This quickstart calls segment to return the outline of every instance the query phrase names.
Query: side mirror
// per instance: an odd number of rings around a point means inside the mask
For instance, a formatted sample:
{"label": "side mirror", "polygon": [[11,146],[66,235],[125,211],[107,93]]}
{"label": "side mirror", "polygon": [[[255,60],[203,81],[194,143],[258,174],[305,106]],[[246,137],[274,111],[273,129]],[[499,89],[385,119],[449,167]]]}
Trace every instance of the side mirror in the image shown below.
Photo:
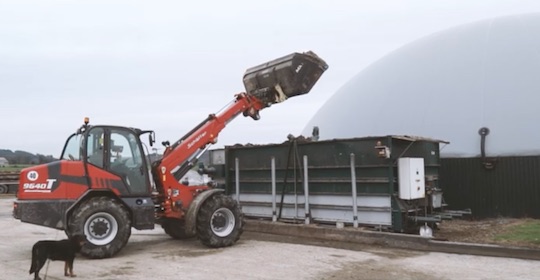
{"label": "side mirror", "polygon": [[151,145],[152,147],[155,142],[155,132],[151,131],[153,132],[149,133],[149,140],[148,138],[149,143],[150,147]]}
{"label": "side mirror", "polygon": [[155,132],[151,130],[146,130],[142,131],[139,131],[138,136],[141,137],[143,133],[144,134],[147,133],[149,134],[148,139],[149,145],[152,146],[155,142]]}

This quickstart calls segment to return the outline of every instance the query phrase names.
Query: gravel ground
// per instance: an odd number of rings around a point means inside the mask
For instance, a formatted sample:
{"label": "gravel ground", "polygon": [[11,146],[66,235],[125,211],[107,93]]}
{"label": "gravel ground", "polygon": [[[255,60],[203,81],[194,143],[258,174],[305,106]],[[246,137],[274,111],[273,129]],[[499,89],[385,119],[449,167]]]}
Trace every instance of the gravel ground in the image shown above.
{"label": "gravel ground", "polygon": [[[540,262],[527,260],[410,251],[335,242],[326,242],[247,232],[235,246],[227,248],[211,249],[204,247],[195,239],[180,241],[170,239],[160,228],[148,231],[134,231],[126,247],[115,258],[100,260],[90,260],[80,256],[75,260],[74,270],[79,279],[230,279],[238,280],[249,279],[393,279],[537,279],[540,274]],[[60,231],[19,222],[11,217],[11,205],[13,198],[0,198],[0,226],[3,230],[0,234],[0,268],[2,272],[0,279],[33,279],[28,273],[32,244],[39,240],[63,239],[66,235]],[[64,279],[62,262],[54,261],[49,264],[46,279]],[[43,278],[46,268],[42,272]]]}

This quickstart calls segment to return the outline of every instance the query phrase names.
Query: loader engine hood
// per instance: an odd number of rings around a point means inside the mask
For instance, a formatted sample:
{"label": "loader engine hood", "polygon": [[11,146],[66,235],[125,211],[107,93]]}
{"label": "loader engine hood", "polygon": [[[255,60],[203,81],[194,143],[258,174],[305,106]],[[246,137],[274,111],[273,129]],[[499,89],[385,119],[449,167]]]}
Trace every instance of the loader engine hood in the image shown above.
{"label": "loader engine hood", "polygon": [[306,94],[311,90],[320,77],[328,68],[328,66],[325,61],[318,57],[315,53],[310,51],[303,53],[294,53],[248,69],[244,75],[243,81],[247,94],[255,97],[268,106],[281,102],[290,97]]}
{"label": "loader engine hood", "polygon": [[58,169],[53,167],[59,166],[59,162],[54,162],[46,164],[38,165],[28,168],[23,169],[20,174],[19,183],[19,189],[17,195],[19,199],[25,199],[39,197],[40,194],[49,193],[53,192],[58,186],[58,176],[57,172],[51,171]]}

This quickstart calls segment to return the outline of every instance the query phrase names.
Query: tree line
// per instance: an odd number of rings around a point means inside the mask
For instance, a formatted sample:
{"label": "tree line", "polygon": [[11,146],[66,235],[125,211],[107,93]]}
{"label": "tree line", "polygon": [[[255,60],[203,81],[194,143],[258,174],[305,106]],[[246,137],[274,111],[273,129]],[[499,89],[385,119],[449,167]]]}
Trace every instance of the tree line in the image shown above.
{"label": "tree line", "polygon": [[0,157],[4,157],[11,165],[22,164],[41,164],[50,162],[58,160],[51,155],[33,154],[28,152],[19,150],[13,151],[6,149],[0,149]]}

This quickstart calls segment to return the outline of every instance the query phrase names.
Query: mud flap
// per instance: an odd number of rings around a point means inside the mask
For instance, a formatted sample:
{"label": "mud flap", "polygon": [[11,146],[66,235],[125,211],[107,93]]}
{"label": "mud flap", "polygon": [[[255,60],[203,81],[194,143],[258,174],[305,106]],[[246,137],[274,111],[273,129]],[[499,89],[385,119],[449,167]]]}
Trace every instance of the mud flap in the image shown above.
{"label": "mud flap", "polygon": [[135,198],[122,198],[124,204],[128,206],[131,212],[132,218],[132,226],[138,230],[153,229],[155,225],[155,206],[151,197],[139,197]]}

